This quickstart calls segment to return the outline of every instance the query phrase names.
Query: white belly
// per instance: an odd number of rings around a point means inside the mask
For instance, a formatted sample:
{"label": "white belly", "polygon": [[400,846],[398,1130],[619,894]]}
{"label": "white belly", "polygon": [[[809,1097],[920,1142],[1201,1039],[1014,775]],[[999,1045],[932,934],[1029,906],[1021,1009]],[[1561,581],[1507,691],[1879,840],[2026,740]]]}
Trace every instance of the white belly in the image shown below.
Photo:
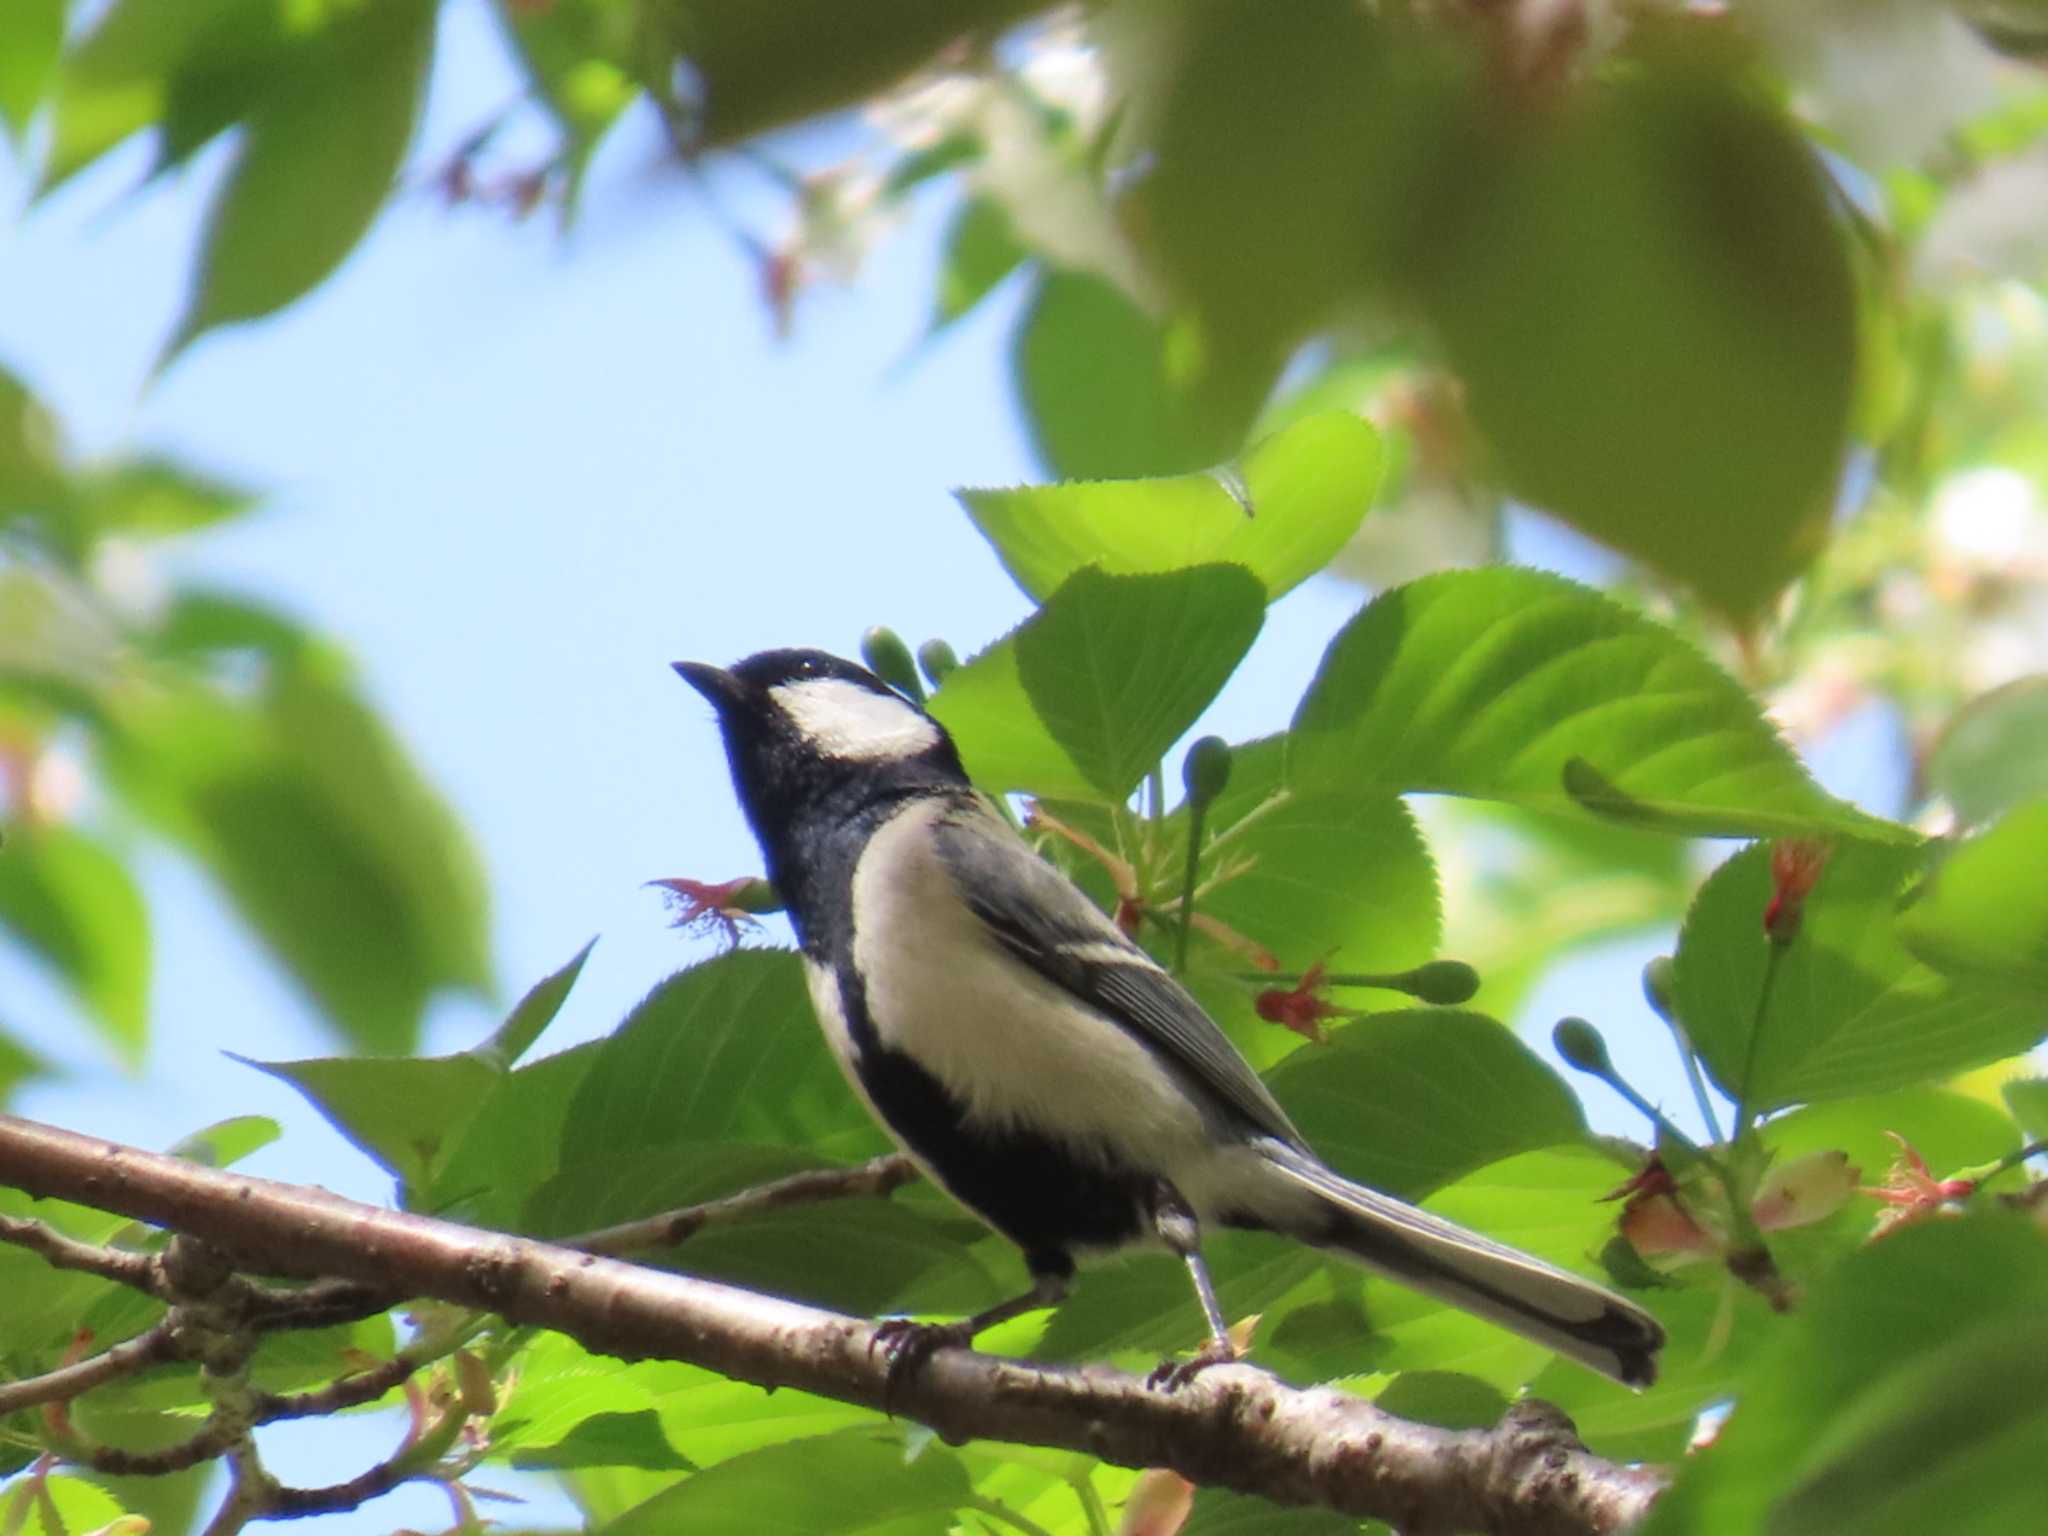
{"label": "white belly", "polygon": [[1210,1161],[1204,1120],[1152,1050],[1110,1019],[1090,1012],[1071,995],[1014,959],[964,905],[927,832],[942,806],[921,804],[905,811],[878,830],[853,884],[857,931],[853,959],[865,982],[869,1015],[881,1042],[909,1055],[964,1105],[968,1121],[993,1127],[1017,1126],[1064,1140],[1085,1156],[1109,1153],[1172,1178]]}

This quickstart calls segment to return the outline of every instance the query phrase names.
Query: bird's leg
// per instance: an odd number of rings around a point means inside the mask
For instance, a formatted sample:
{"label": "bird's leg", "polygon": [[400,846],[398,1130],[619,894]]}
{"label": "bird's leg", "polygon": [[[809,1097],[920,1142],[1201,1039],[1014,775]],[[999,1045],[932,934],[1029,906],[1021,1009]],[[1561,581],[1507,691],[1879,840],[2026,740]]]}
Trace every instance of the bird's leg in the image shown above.
{"label": "bird's leg", "polygon": [[1148,1377],[1148,1385],[1173,1393],[1210,1365],[1235,1361],[1237,1353],[1200,1252],[1200,1226],[1195,1214],[1172,1186],[1161,1180],[1153,1196],[1151,1213],[1156,1233],[1168,1249],[1181,1257],[1186,1263],[1210,1331],[1210,1339],[1187,1361],[1164,1360]]}
{"label": "bird's leg", "polygon": [[1072,1259],[1063,1255],[1030,1256],[1034,1284],[1026,1292],[957,1322],[936,1324],[901,1318],[884,1319],[877,1324],[870,1345],[870,1355],[879,1347],[886,1355],[888,1367],[884,1406],[894,1401],[898,1386],[937,1349],[950,1346],[969,1346],[981,1332],[1032,1310],[1056,1306],[1066,1297],[1073,1271]]}

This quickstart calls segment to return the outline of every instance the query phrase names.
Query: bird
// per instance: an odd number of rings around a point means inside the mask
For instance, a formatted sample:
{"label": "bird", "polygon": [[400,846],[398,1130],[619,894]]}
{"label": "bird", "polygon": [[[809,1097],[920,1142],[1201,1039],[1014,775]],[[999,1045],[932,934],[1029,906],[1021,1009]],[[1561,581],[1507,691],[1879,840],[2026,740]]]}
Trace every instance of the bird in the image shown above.
{"label": "bird", "polygon": [[687,661],[672,664],[716,714],[738,800],[792,924],[819,1025],[856,1093],[927,1177],[1020,1250],[1032,1284],[1024,1293],[955,1323],[884,1323],[892,1369],[1066,1297],[1081,1262],[1132,1248],[1165,1249],[1187,1265],[1209,1336],[1189,1361],[1163,1364],[1154,1381],[1170,1389],[1237,1353],[1200,1250],[1204,1229],[1274,1231],[1477,1315],[1638,1390],[1653,1383],[1664,1332],[1649,1312],[1600,1285],[1340,1176],[1317,1157],[1252,1068],[1189,991],[1027,842],[970,780],[948,731],[924,707],[859,665],[815,649],[769,649],[726,667]]}

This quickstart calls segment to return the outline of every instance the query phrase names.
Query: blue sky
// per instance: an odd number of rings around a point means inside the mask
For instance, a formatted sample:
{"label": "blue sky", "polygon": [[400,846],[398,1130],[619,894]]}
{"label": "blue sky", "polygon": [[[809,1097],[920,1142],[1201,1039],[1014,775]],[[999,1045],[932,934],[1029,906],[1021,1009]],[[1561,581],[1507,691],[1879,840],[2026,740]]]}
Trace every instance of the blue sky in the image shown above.
{"label": "blue sky", "polygon": [[[726,660],[771,644],[809,643],[849,652],[875,621],[972,651],[1023,616],[1028,606],[952,501],[948,488],[1034,476],[1006,385],[1006,342],[1018,295],[1007,291],[912,359],[930,304],[946,194],[929,196],[853,288],[807,292],[791,342],[776,341],[751,259],[639,121],[618,132],[597,165],[584,219],[565,240],[544,217],[521,224],[419,192],[401,199],[333,281],[276,320],[207,338],[152,385],[147,370],[175,317],[219,154],[134,197],[146,154],[134,145],[0,234],[0,357],[53,403],[83,451],[162,448],[268,493],[259,514],[177,550],[179,574],[258,592],[340,638],[359,660],[365,685],[475,832],[487,862],[506,1001],[597,934],[602,942],[544,1050],[605,1032],[644,991],[693,954],[643,882],[662,875],[727,876],[756,868],[704,707],[666,669],[673,657]],[[385,1201],[389,1184],[283,1087],[220,1054],[289,1058],[332,1050],[303,1006],[191,868],[156,850],[141,857],[157,944],[150,1058],[139,1077],[122,1076],[46,977],[0,953],[3,1013],[66,1071],[21,1096],[21,1113],[153,1146],[234,1113],[266,1112],[289,1128],[251,1169]],[[1355,588],[1318,580],[1285,601],[1207,727],[1241,737],[1282,724],[1325,641],[1361,599]],[[1678,1104],[1667,1048],[1633,997],[1646,943],[1619,946],[1552,979],[1529,1016],[1581,1010],[1618,1024],[1617,1057]],[[419,164],[427,165],[515,89],[481,5],[450,8]],[[277,1455],[282,1474],[318,1482],[351,1471],[390,1445],[391,1427],[358,1420],[309,1432]],[[771,238],[788,216],[783,196],[756,173],[713,168],[722,213]],[[310,1529],[371,1530],[447,1524],[441,1498],[416,1489]],[[463,1048],[489,1029],[497,1009],[451,1002],[431,1019],[429,1049]],[[20,169],[0,167],[0,207],[24,204]],[[1875,743],[1844,760],[1851,786]]]}

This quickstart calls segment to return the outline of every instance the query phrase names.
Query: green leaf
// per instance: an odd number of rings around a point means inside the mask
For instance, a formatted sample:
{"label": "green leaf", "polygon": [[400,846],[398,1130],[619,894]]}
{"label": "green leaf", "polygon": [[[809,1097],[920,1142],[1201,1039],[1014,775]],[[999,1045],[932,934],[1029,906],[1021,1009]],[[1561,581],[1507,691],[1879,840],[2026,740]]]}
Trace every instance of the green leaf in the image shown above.
{"label": "green leaf", "polygon": [[593,936],[567,963],[530,988],[497,1031],[469,1053],[493,1066],[507,1070],[527,1052],[556,1017],[598,940]]}
{"label": "green leaf", "polygon": [[1451,1372],[1409,1371],[1398,1374],[1374,1399],[1379,1407],[1408,1420],[1456,1429],[1488,1429],[1497,1424],[1509,1406],[1505,1397],[1491,1384]]}
{"label": "green leaf", "polygon": [[530,1196],[558,1170],[561,1144],[574,1098],[604,1046],[593,1040],[501,1075],[459,1137],[445,1138],[446,1155],[433,1184],[414,1208],[467,1220],[474,1224],[506,1230],[516,1229]]}
{"label": "green leaf", "polygon": [[2048,882],[2041,874],[2048,866],[2048,798],[2041,798],[2010,811],[1984,832],[1944,852],[1897,922],[1900,939],[1916,956],[1946,973],[2048,994]]}
{"label": "green leaf", "polygon": [[728,954],[670,977],[654,989],[601,1048],[580,1084],[562,1139],[561,1166],[604,1165],[629,1152],[726,1139],[800,1149],[819,1157],[851,1161],[886,1150],[887,1143],[844,1080],[815,1022],[798,958],[784,951],[746,950]]}
{"label": "green leaf", "polygon": [[502,2],[494,7],[518,50],[536,95],[544,102],[567,139],[571,194],[599,140],[640,92],[632,74],[638,11],[601,0],[559,0],[543,7]]}
{"label": "green leaf", "polygon": [[1562,1078],[1503,1025],[1482,1015],[1451,1009],[1416,1008],[1367,1016],[1335,1030],[1328,1045],[1297,1050],[1266,1077],[1269,1085],[1318,1154],[1346,1177],[1409,1200],[1420,1199],[1434,1189],[1508,1156],[1583,1140],[1586,1130],[1580,1103]]}
{"label": "green leaf", "polygon": [[2048,1078],[2014,1079],[2003,1085],[2002,1094],[2013,1117],[2028,1136],[2037,1140],[2048,1139]]}
{"label": "green leaf", "polygon": [[1726,861],[1704,885],[1681,931],[1673,975],[1678,1008],[1696,1048],[1722,1090],[1757,1113],[1798,1102],[1876,1093],[1934,1079],[2026,1050],[2048,1029],[2039,1006],[2020,994],[1945,976],[1913,958],[1902,943],[1896,909],[1900,892],[1922,867],[1921,850],[1845,842],[1835,847],[1809,898],[1797,939],[1777,952],[1777,974],[1761,1018],[1758,1013],[1770,945],[1760,921],[1772,892],[1769,848],[1759,844]]}
{"label": "green leaf", "polygon": [[1987,1211],[1969,1219],[1911,1226],[1852,1254],[1813,1285],[1782,1346],[1748,1374],[1735,1412],[1710,1453],[1693,1459],[1655,1509],[1645,1536],[1715,1536],[1730,1531],[1806,1532],[1847,1530],[1883,1536],[1928,1530],[1988,1533],[2026,1529],[2038,1512],[2039,1467],[2048,1450],[2048,1339],[2040,1322],[2048,1296],[2048,1251],[2029,1221]]}
{"label": "green leaf", "polygon": [[54,76],[63,43],[65,20],[65,0],[15,0],[8,22],[4,46],[0,46],[0,118],[19,145]]}
{"label": "green leaf", "polygon": [[1857,313],[1843,220],[1813,148],[1772,98],[1719,65],[1717,49],[1643,45],[1631,62],[1560,103],[1539,134],[1506,112],[1471,133],[1432,191],[1431,239],[1418,241],[1412,280],[1513,492],[1696,591],[1711,605],[1740,619],[1756,615],[1824,546],[1857,376]]}
{"label": "green leaf", "polygon": [[[1923,1155],[1936,1175],[1993,1162],[2020,1144],[2012,1121],[1984,1100],[1946,1088],[1918,1087],[1805,1106],[1772,1119],[1763,1128],[1764,1139],[1780,1163],[1817,1151],[1841,1149],[1862,1171],[1861,1184],[1876,1185],[1899,1153],[1887,1132],[1902,1137]],[[1877,1206],[1866,1200],[1853,1201],[1843,1210],[1851,1240],[1859,1245],[1868,1235]]]}
{"label": "green leaf", "polygon": [[483,1061],[469,1054],[430,1058],[347,1057],[265,1062],[229,1053],[232,1058],[293,1085],[338,1131],[414,1193],[429,1186],[441,1161],[467,1127],[495,1083],[499,1072]]}
{"label": "green leaf", "polygon": [[1264,593],[1255,579],[1238,566],[1201,566],[1169,573],[1114,576],[1090,569],[1075,573],[1030,620],[950,675],[930,706],[955,737],[969,771],[990,790],[1023,789],[1051,797],[1122,800],[1209,704],[1248,649],[1264,620]]}
{"label": "green leaf", "polygon": [[211,327],[269,315],[304,294],[330,274],[362,237],[391,190],[417,116],[433,41],[435,8],[430,0],[383,0],[338,12],[316,40],[295,50],[288,77],[269,82],[249,118],[235,162],[210,209],[194,286],[165,356],[166,360]]}
{"label": "green leaf", "polygon": [[[1421,964],[1436,955],[1441,923],[1435,866],[1410,813],[1394,796],[1292,787],[1283,778],[1286,739],[1279,736],[1233,748],[1231,783],[1207,813],[1208,845],[1200,872],[1206,881],[1223,866],[1239,870],[1197,902],[1197,909],[1266,948],[1285,970],[1300,972],[1321,961],[1331,970],[1393,972]],[[1187,823],[1184,809],[1168,823],[1174,838],[1165,865],[1173,874],[1176,897]],[[1332,997],[1355,1005],[1375,995],[1339,990]],[[1241,956],[1221,957],[1241,969]]]}
{"label": "green leaf", "polygon": [[1001,204],[989,197],[977,197],[962,203],[945,234],[931,331],[936,332],[972,310],[1029,256],[1028,248],[1019,241]]}
{"label": "green leaf", "polygon": [[205,475],[165,458],[144,457],[122,463],[86,478],[79,509],[79,518],[93,538],[115,533],[152,536],[185,533],[236,518],[254,505],[255,497],[245,489]]}
{"label": "green leaf", "polygon": [[1296,781],[1398,792],[1426,791],[1504,800],[1541,810],[1583,807],[1592,785],[1605,787],[1600,809],[1625,808],[1680,833],[1726,836],[1832,831],[1903,842],[1913,834],[1829,797],[1814,784],[1744,690],[1673,631],[1579,584],[1527,569],[1491,568],[1430,576],[1383,594],[1346,625],[1329,647],[1294,723]]}
{"label": "green leaf", "polygon": [[1971,700],[1949,721],[1927,755],[1924,771],[1928,787],[1946,797],[1964,825],[1977,825],[2033,797],[2048,795],[2048,676],[2037,675],[2019,679]]}
{"label": "green leaf", "polygon": [[138,1065],[146,1039],[150,943],[147,913],[140,894],[123,863],[103,846],[73,827],[24,825],[0,845],[0,926],[48,963],[61,976],[128,1065]]}
{"label": "green leaf", "polygon": [[1178,473],[1221,462],[1237,452],[1279,372],[1278,360],[1224,381],[1228,388],[1202,391],[1168,330],[1108,282],[1093,276],[1055,270],[1045,272],[1016,332],[1011,361],[1037,457],[1059,478],[1091,480]]}
{"label": "green leaf", "polygon": [[895,1432],[849,1431],[834,1435],[796,1441],[739,1456],[691,1476],[605,1527],[606,1536],[655,1536],[686,1529],[694,1536],[759,1536],[766,1516],[787,1531],[831,1531],[836,1536],[948,1529],[954,1511],[972,1499],[972,1488],[958,1461],[944,1448],[929,1444],[912,1460]]}
{"label": "green leaf", "polygon": [[1326,1509],[1279,1508],[1267,1499],[1217,1488],[1198,1488],[1188,1520],[1179,1527],[1176,1536],[1379,1536],[1389,1530],[1378,1522],[1361,1522]]}
{"label": "green leaf", "polygon": [[1914,960],[1898,935],[1895,901],[1921,867],[1921,851],[1850,843],[1836,847],[1809,898],[1798,938],[1778,952],[1778,975],[1760,1019],[1757,1011],[1771,945],[1763,936],[1760,916],[1772,893],[1768,847],[1748,848],[1713,871],[1680,932],[1674,975],[1678,1009],[1702,1058],[1726,1094],[1757,1112],[1808,1100],[1875,1094],[2020,1053],[2041,1037],[2044,1021],[2022,996],[1949,978]]}
{"label": "green leaf", "polygon": [[443,987],[483,991],[490,981],[486,894],[473,848],[444,802],[422,778],[384,724],[347,686],[331,656],[313,650],[273,661],[255,699],[244,701],[188,688],[124,695],[107,763],[131,804],[192,851],[229,894],[238,910],[353,1045],[386,1053],[409,1048],[428,1000]]}
{"label": "green leaf", "polygon": [[186,1136],[168,1150],[169,1155],[188,1159],[212,1168],[227,1168],[278,1140],[283,1131],[276,1121],[264,1116],[246,1115],[226,1119]]}
{"label": "green leaf", "polygon": [[44,1478],[24,1480],[0,1494],[0,1520],[10,1532],[19,1532],[21,1536],[73,1536],[81,1531],[97,1536],[140,1536],[146,1527],[126,1523],[122,1507],[108,1491],[81,1478],[57,1475]]}
{"label": "green leaf", "polygon": [[56,90],[51,142],[38,192],[46,193],[123,141],[166,115],[179,71],[188,61],[229,60],[248,68],[278,42],[277,7],[269,0],[192,0],[170,7],[148,0],[117,0],[62,61]]}
{"label": "green leaf", "polygon": [[1378,436],[1366,422],[1349,413],[1331,412],[1309,417],[1257,445],[1234,472],[1208,471],[1155,480],[1081,482],[1009,489],[963,489],[956,494],[1020,587],[1042,601],[1079,569],[1092,564],[1114,574],[1166,571],[1208,562],[1242,564],[1265,583],[1269,599],[1278,597],[1321,569],[1357,530],[1377,485],[1381,456]]}
{"label": "green leaf", "polygon": [[599,1413],[579,1422],[562,1438],[546,1445],[526,1443],[512,1449],[509,1464],[521,1470],[556,1470],[597,1466],[626,1466],[652,1471],[692,1471],[695,1465],[676,1451],[662,1431],[658,1414],[646,1409],[630,1413]]}

